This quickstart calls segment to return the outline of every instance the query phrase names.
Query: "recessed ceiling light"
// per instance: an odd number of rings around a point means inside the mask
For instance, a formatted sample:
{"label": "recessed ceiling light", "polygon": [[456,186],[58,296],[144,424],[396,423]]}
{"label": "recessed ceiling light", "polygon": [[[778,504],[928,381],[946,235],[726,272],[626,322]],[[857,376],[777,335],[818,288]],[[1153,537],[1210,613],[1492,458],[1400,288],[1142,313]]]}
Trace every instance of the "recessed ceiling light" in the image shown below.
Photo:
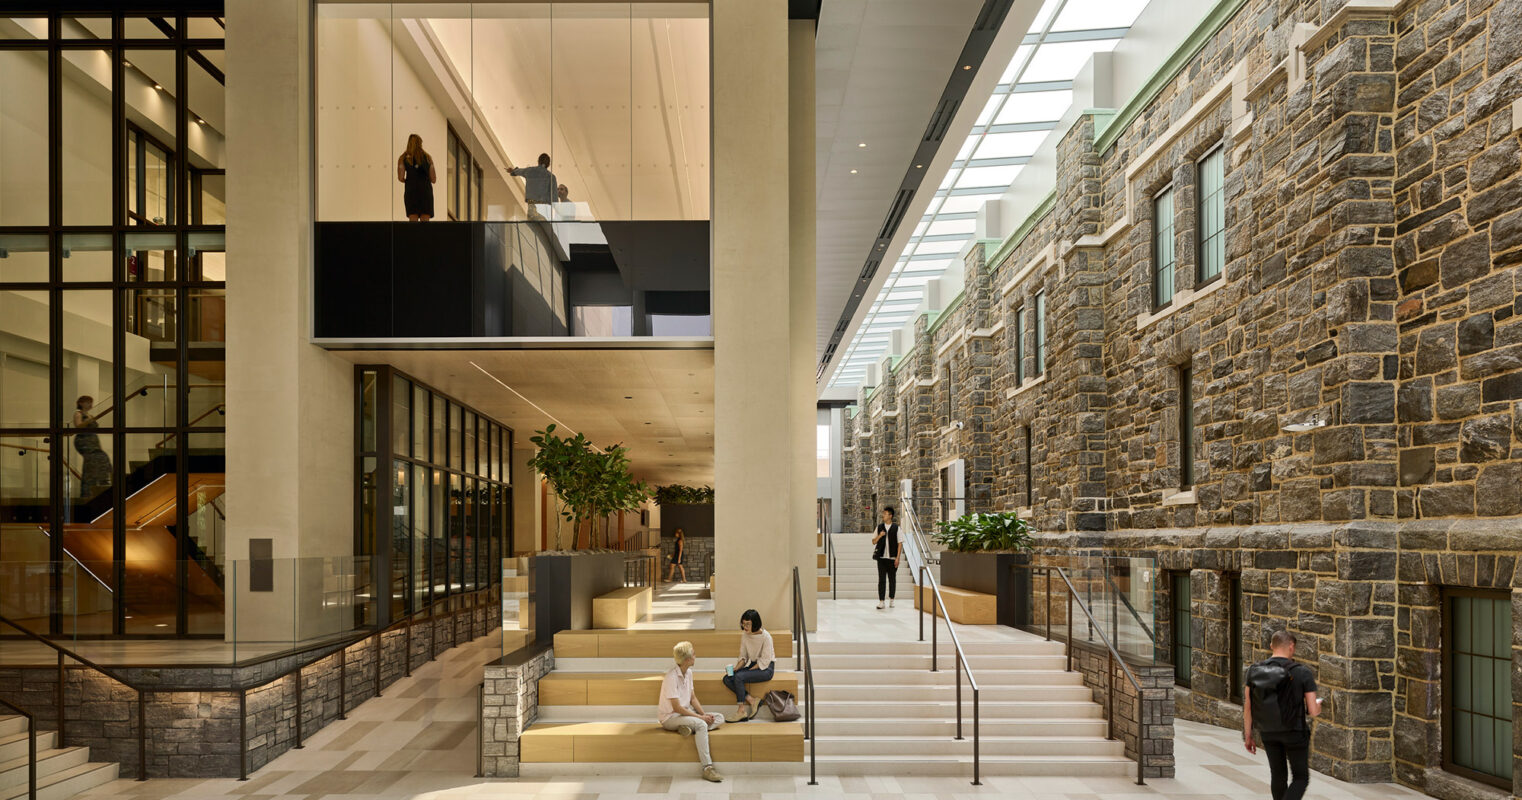
{"label": "recessed ceiling light", "polygon": [[159,623],[154,626],[155,627],[160,628],[164,627],[168,627],[167,623]]}
{"label": "recessed ceiling light", "polygon": [[965,71],[965,70],[969,70],[972,68],[971,65],[963,65],[962,69]]}
{"label": "recessed ceiling light", "polygon": [[162,91],[163,89],[162,85],[158,83],[154,83],[152,87],[156,90]]}
{"label": "recessed ceiling light", "polygon": [[858,170],[854,169],[850,169],[850,174],[858,174]]}
{"label": "recessed ceiling light", "polygon": [[632,398],[632,396],[624,396],[624,399],[629,400],[633,399]]}
{"label": "recessed ceiling light", "polygon": [[916,164],[915,167],[917,169],[921,169],[923,168],[923,164]]}
{"label": "recessed ceiling light", "polygon": [[651,425],[653,423],[649,422],[646,422],[643,424],[647,425]]}
{"label": "recessed ceiling light", "polygon": [[859,149],[860,148],[864,148],[868,146],[867,145],[864,141],[858,144]]}

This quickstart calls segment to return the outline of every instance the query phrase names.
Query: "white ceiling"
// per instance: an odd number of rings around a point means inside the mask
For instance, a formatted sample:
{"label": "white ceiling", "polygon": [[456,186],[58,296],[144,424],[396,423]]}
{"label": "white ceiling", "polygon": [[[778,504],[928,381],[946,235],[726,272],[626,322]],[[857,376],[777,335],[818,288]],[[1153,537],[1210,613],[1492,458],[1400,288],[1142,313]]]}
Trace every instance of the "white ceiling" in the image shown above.
{"label": "white ceiling", "polygon": [[817,315],[816,358],[822,356],[943,91],[983,2],[976,0],[826,0],[821,8],[816,39],[816,123]]}
{"label": "white ceiling", "polygon": [[339,356],[358,364],[389,364],[514,429],[517,446],[529,447],[528,438],[555,421],[558,433],[568,429],[586,434],[596,446],[623,444],[628,447],[634,476],[654,484],[713,485],[713,351],[702,349],[626,350],[572,350],[412,351],[338,351]]}

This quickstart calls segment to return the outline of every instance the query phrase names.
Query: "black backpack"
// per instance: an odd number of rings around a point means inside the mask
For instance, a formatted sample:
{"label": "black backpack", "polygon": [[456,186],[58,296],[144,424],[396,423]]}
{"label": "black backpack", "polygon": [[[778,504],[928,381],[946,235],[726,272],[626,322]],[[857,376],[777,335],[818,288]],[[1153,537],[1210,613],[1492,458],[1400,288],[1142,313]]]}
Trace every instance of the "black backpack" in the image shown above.
{"label": "black backpack", "polygon": [[1250,690],[1250,698],[1254,727],[1261,733],[1273,733],[1303,730],[1303,698],[1296,706],[1291,675],[1291,670],[1298,665],[1292,661],[1287,664],[1271,658],[1254,664],[1247,670],[1247,683]]}

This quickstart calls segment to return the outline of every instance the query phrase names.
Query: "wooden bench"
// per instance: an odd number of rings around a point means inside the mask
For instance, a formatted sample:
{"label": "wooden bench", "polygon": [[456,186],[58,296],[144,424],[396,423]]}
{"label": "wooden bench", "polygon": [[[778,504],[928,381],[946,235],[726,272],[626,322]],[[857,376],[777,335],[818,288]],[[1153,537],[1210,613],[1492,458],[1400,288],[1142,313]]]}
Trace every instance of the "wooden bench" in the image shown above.
{"label": "wooden bench", "polygon": [[[616,706],[627,705],[657,707],[663,674],[641,673],[553,672],[538,680],[539,705],[592,706]],[[724,672],[694,672],[694,682],[699,703],[725,713],[732,712],[735,699],[733,693],[723,685]],[[782,672],[779,668],[771,681],[748,684],[748,692],[759,699],[770,690],[786,691],[797,697],[799,680],[796,672]]]}
{"label": "wooden bench", "polygon": [[824,575],[816,577],[816,591],[820,593],[827,593],[831,591],[831,584],[832,578],[828,575]]}
{"label": "wooden bench", "polygon": [[[664,729],[653,721],[647,723],[625,722],[536,723],[522,734],[518,744],[521,763],[553,763],[664,762],[697,763],[696,748],[690,738]],[[710,733],[711,756],[717,762],[802,762],[804,755],[804,742],[801,722],[733,725],[727,724]]]}
{"label": "wooden bench", "polygon": [[653,591],[651,587],[625,587],[593,598],[593,629],[629,629],[649,612],[653,598]]}
{"label": "wooden bench", "polygon": [[[991,625],[997,624],[997,600],[995,595],[953,587],[942,586],[939,591],[946,607],[937,610],[937,615],[957,623],[964,624]],[[935,604],[932,591],[929,586],[920,586],[916,596],[916,609],[923,607],[930,610]]]}
{"label": "wooden bench", "polygon": [[[672,658],[672,648],[680,641],[692,642],[699,658],[723,658],[727,660],[738,657],[741,633],[737,630],[718,631],[706,630],[566,630],[554,634],[553,645],[556,658]],[[773,633],[774,655],[779,659],[793,657],[793,643],[790,633]]]}

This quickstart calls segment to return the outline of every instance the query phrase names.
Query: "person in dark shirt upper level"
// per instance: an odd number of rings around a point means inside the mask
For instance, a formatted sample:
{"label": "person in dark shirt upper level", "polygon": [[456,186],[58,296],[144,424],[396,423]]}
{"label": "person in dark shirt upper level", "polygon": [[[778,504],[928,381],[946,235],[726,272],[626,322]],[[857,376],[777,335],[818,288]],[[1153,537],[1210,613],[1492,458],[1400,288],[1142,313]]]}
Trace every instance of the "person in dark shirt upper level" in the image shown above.
{"label": "person in dark shirt upper level", "polygon": [[541,153],[537,160],[537,166],[511,169],[510,175],[525,178],[525,200],[530,204],[547,204],[555,202],[558,183],[555,175],[550,171],[551,159],[547,153]]}
{"label": "person in dark shirt upper level", "polygon": [[[1244,747],[1254,755],[1260,742],[1268,758],[1271,774],[1271,791],[1273,800],[1301,800],[1309,784],[1308,760],[1311,732],[1309,717],[1320,716],[1322,702],[1317,696],[1317,686],[1314,675],[1306,665],[1295,662],[1296,637],[1286,629],[1273,633],[1270,643],[1272,657],[1250,667],[1243,706],[1244,722]],[[1265,678],[1276,678],[1272,687],[1264,687]]]}

